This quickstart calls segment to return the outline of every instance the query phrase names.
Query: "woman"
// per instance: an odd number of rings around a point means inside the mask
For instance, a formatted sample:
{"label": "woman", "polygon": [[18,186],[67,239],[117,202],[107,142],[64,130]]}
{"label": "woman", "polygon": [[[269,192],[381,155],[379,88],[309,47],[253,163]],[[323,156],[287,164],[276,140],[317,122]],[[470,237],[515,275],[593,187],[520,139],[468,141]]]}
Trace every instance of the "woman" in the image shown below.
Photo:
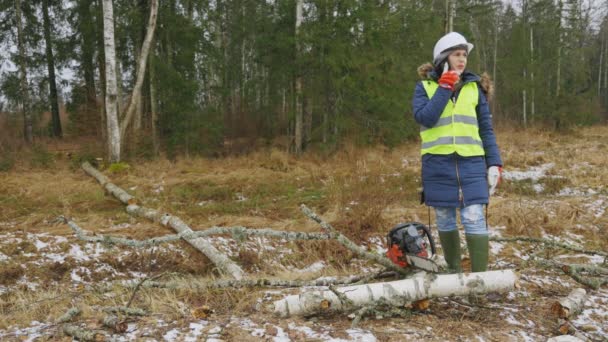
{"label": "woman", "polygon": [[489,78],[484,80],[466,69],[468,55],[473,47],[461,34],[453,32],[444,36],[436,43],[433,53],[433,64],[422,65],[418,70],[423,80],[416,85],[413,103],[414,118],[420,125],[422,165],[423,199],[426,205],[434,208],[440,240],[448,266],[455,272],[462,272],[461,263],[460,238],[457,226],[456,213],[458,207],[464,229],[471,262],[472,273],[486,271],[488,263],[488,232],[482,205],[489,203],[489,195],[493,193],[499,181],[502,163],[492,126],[492,122],[487,99],[490,82]]}

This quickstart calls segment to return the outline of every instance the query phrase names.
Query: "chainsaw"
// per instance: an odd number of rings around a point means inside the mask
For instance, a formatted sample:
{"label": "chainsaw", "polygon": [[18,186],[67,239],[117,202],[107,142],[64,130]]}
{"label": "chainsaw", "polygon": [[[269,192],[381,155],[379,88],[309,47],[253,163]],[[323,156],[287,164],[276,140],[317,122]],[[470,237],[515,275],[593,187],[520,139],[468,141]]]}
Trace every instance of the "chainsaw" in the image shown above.
{"label": "chainsaw", "polygon": [[[386,254],[389,259],[398,266],[405,268],[411,266],[415,268],[436,273],[442,269],[431,257],[436,255],[435,243],[428,227],[418,222],[399,223],[391,229],[387,236],[387,242],[388,250]],[[431,253],[429,255],[429,247]]]}

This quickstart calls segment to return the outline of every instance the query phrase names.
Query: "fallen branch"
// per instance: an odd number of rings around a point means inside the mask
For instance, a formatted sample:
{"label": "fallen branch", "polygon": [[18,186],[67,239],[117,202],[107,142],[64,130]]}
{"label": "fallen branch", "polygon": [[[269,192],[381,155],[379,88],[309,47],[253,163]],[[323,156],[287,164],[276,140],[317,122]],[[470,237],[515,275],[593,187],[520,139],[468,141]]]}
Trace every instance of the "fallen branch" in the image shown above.
{"label": "fallen branch", "polygon": [[327,231],[331,238],[335,239],[349,250],[362,257],[375,262],[387,268],[400,274],[409,274],[411,270],[397,266],[387,258],[381,255],[368,252],[367,250],[359,246],[350,240],[345,236],[339,232],[328,223],[324,221],[315,213],[306,206],[303,203],[300,207],[301,211],[308,217],[319,224]]}
{"label": "fallen branch", "polygon": [[264,229],[249,229],[245,227],[238,226],[232,227],[214,227],[201,231],[183,232],[185,233],[167,235],[143,240],[137,240],[105,235],[91,235],[80,227],[73,221],[63,216],[59,216],[56,220],[66,224],[74,231],[78,239],[87,242],[94,242],[105,243],[113,245],[122,245],[132,247],[149,247],[159,245],[163,243],[172,242],[182,239],[191,239],[205,237],[213,235],[230,234],[237,240],[241,240],[246,237],[251,236],[258,236],[280,238],[290,241],[299,240],[329,240],[328,234],[318,233],[292,232]]}
{"label": "fallen branch", "polygon": [[[153,221],[172,228],[182,235],[193,233],[192,229],[179,218],[168,214],[162,214],[157,211],[136,205],[135,198],[127,193],[123,190],[110,182],[107,178],[87,162],[81,165],[87,173],[97,179],[100,184],[109,192],[117,198],[124,204],[127,205],[127,213],[147,218]],[[221,253],[211,244],[202,238],[183,238],[189,243],[204,254],[217,266],[219,270],[228,274],[238,281],[244,277],[244,271],[225,255]]]}
{"label": "fallen branch", "polygon": [[[608,283],[608,269],[605,268],[598,265],[590,264],[567,264],[550,260],[535,260],[531,262],[544,267],[556,268],[560,269],[574,280],[583,285],[588,286],[596,290],[603,285]],[[596,276],[599,278],[594,278],[591,276]],[[587,273],[589,275],[584,275],[583,273]]]}
{"label": "fallen branch", "polygon": [[138,291],[141,287],[144,282],[149,280],[152,281],[161,277],[166,273],[164,272],[160,274],[153,277],[146,277],[140,280],[136,285],[133,291],[131,296],[126,305],[127,310],[129,308],[136,295]]}
{"label": "fallen branch", "polygon": [[366,278],[366,276],[360,275],[348,276],[350,277],[336,278],[325,277],[314,280],[294,280],[272,279],[254,279],[232,280],[221,280],[210,282],[205,280],[189,278],[185,279],[176,279],[165,282],[151,281],[145,281],[141,286],[146,287],[172,289],[183,289],[204,290],[209,289],[232,288],[259,287],[265,286],[268,287],[289,287],[322,286],[339,285],[352,284]]}
{"label": "fallen branch", "polygon": [[120,313],[129,316],[146,316],[147,314],[145,310],[138,308],[133,308],[122,306],[118,307],[106,307],[102,309],[104,312],[111,313]]}
{"label": "fallen branch", "polygon": [[97,333],[88,329],[81,328],[75,325],[67,324],[63,326],[63,331],[66,335],[71,336],[81,341],[104,341],[105,337],[103,334]]}
{"label": "fallen branch", "polygon": [[361,308],[353,315],[348,317],[353,317],[353,321],[351,324],[351,329],[356,328],[361,320],[366,316],[385,317],[398,317],[405,318],[411,316],[411,311],[404,307],[400,306],[392,305],[384,299],[381,299],[376,302],[365,306]]}
{"label": "fallen branch", "polygon": [[[493,291],[504,291],[514,289],[517,277],[514,271],[510,270],[503,271],[494,271],[465,274],[427,274],[423,272],[412,278],[390,282],[350,286],[337,289],[357,306],[364,306],[379,300],[383,299],[398,306],[407,304],[422,299],[428,298],[467,295],[473,293],[485,293]],[[293,315],[312,315],[324,311],[330,310],[342,311],[343,306],[337,295],[331,291],[310,291],[299,295],[288,296],[281,300],[274,302],[274,313],[282,317],[287,317]],[[322,308],[324,301],[330,303],[326,309]]]}
{"label": "fallen branch", "polygon": [[107,327],[111,329],[116,333],[123,333],[127,330],[128,324],[124,321],[119,319],[118,316],[112,314],[104,317],[102,321],[102,324]]}
{"label": "fallen branch", "polygon": [[68,311],[58,318],[56,323],[60,324],[61,323],[66,323],[72,320],[73,318],[81,313],[81,311],[80,309],[76,307],[73,307],[68,310]]}
{"label": "fallen branch", "polygon": [[565,243],[560,242],[550,239],[543,238],[521,237],[500,237],[492,236],[488,239],[491,241],[500,242],[523,242],[542,243],[547,245],[590,255],[598,255],[608,257],[608,253],[602,251],[588,250],[581,248]]}

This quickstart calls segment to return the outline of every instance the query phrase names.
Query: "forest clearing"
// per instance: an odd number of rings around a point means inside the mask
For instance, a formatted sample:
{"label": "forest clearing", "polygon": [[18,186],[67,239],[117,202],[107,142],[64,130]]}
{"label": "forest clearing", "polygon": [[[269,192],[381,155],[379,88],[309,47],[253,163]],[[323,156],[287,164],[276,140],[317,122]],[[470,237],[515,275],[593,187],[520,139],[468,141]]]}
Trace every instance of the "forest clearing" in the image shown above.
{"label": "forest clearing", "polygon": [[[80,168],[83,153],[58,144],[23,154],[10,171],[0,173],[0,340],[67,340],[60,317],[74,307],[82,312],[68,318],[72,325],[96,333],[96,339],[160,341],[191,340],[224,341],[397,341],[401,340],[472,341],[543,341],[558,334],[559,324],[551,306],[577,288],[585,288],[587,295],[581,313],[568,320],[570,331],[591,341],[608,340],[608,297],[606,255],[608,248],[608,172],[604,169],[608,162],[608,126],[598,126],[544,134],[541,130],[496,130],[505,165],[503,182],[491,200],[488,213],[491,239],[521,237],[530,241],[491,241],[490,270],[515,270],[519,276],[518,287],[506,293],[492,293],[482,296],[433,298],[423,310],[408,305],[357,317],[356,312],[334,312],[303,317],[280,318],[273,313],[273,301],[314,288],[258,286],[211,288],[204,285],[231,278],[221,274],[208,258],[183,240],[151,246],[133,247],[81,241],[70,227],[56,219],[63,215],[93,236],[101,235],[143,240],[176,233],[168,227],[128,214],[123,205]],[[429,222],[427,209],[418,200],[420,157],[417,143],[413,142],[394,149],[349,147],[328,156],[308,152],[299,158],[277,149],[261,150],[247,155],[217,159],[191,158],[134,162],[109,165],[97,160],[99,171],[147,207],[178,216],[196,232],[214,227],[268,228],[279,231],[321,233],[322,228],[299,211],[303,203],[352,241],[373,253],[384,254],[386,232],[397,223],[409,221]],[[335,241],[290,241],[268,237],[221,234],[204,238],[243,270],[245,279],[280,279],[301,282],[381,273],[385,267],[359,257]],[[598,286],[583,285],[552,263],[594,265],[598,271],[584,276]],[[127,306],[136,313],[118,310],[111,328],[101,323],[112,309]],[[369,282],[399,279],[395,275]],[[145,281],[157,283],[157,287],[147,286]],[[162,288],[170,283],[180,288]]]}

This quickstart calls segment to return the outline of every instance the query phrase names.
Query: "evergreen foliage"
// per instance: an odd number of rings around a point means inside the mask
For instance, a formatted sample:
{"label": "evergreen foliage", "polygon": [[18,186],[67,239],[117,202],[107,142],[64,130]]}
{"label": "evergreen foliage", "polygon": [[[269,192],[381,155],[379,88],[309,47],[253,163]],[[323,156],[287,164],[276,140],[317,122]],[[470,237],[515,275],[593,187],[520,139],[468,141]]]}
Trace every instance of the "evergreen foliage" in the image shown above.
{"label": "evergreen foliage", "polygon": [[[296,104],[295,79],[301,78],[303,86],[304,148],[334,149],[346,140],[364,144],[382,143],[390,147],[417,136],[418,128],[411,112],[411,99],[420,63],[430,62],[435,41],[446,32],[446,0],[305,0],[304,19],[296,38],[295,23],[296,0],[169,0],[160,2],[158,19],[142,92],[140,125],[131,126],[127,143],[128,155],[150,155],[137,149],[156,150],[156,146],[169,155],[190,154],[217,155],[217,151],[244,152],[266,142],[282,143],[286,149],[293,149]],[[519,0],[515,5],[497,0],[457,0],[453,27],[476,46],[469,57],[469,69],[477,73],[487,72],[495,78],[496,96],[491,104],[495,121],[521,125],[541,124],[560,129],[595,123],[605,118],[608,111],[608,3],[604,0]],[[95,136],[104,140],[103,104],[105,87],[101,1],[48,0],[56,69],[70,68],[73,78],[56,80],[70,119],[67,135]],[[120,109],[127,108],[135,81],[137,62],[148,21],[149,1],[114,0],[114,10]],[[21,2],[27,54],[30,108],[38,112],[50,111],[41,0]],[[19,113],[22,99],[17,66],[20,62],[16,49],[15,9],[12,1],[0,0],[0,42],[6,51],[0,58],[5,65],[0,74],[0,99],[5,116]]]}

